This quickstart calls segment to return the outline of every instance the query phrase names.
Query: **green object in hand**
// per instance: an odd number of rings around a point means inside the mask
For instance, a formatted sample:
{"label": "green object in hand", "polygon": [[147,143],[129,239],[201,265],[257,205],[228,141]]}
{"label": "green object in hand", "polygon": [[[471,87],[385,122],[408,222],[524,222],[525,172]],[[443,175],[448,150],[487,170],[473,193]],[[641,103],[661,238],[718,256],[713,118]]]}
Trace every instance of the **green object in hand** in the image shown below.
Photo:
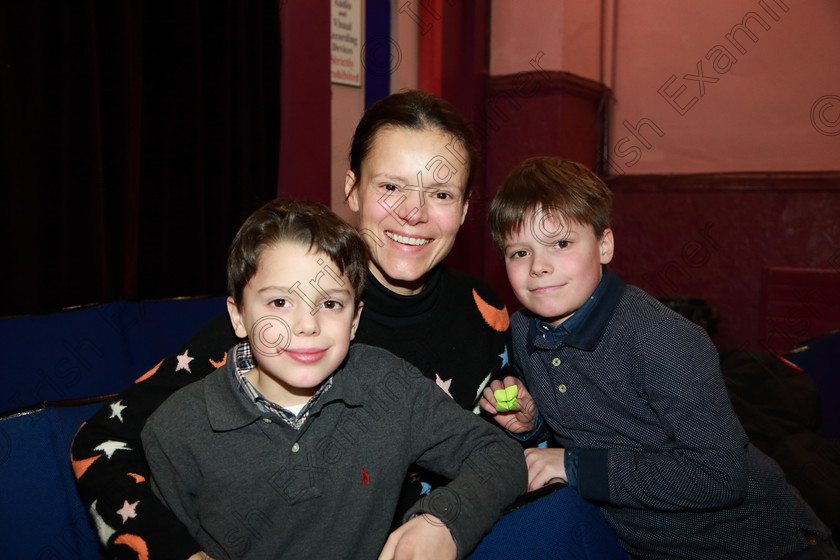
{"label": "green object in hand", "polygon": [[518,410],[520,407],[519,403],[516,398],[518,391],[517,385],[512,385],[505,388],[494,391],[494,396],[497,402],[496,406],[497,412],[509,412]]}

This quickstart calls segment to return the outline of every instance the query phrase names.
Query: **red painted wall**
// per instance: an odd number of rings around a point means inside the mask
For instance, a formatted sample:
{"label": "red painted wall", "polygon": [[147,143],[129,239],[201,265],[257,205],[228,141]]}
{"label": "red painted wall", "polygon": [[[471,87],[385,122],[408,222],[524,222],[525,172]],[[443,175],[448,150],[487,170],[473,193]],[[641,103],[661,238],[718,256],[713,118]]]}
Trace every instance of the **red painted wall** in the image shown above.
{"label": "red painted wall", "polygon": [[[617,249],[613,267],[627,280],[659,296],[686,296],[706,299],[718,308],[720,319],[716,342],[720,348],[759,347],[781,350],[832,325],[840,329],[840,294],[818,290],[808,268],[840,273],[840,190],[837,171],[840,167],[840,72],[840,34],[835,33],[840,4],[832,0],[816,0],[806,3],[781,0],[709,0],[684,4],[667,0],[590,2],[579,0],[536,0],[525,15],[514,0],[499,0],[493,4],[491,67],[505,73],[525,69],[535,52],[544,52],[543,69],[564,70],[602,81],[612,89],[609,142],[604,146],[611,159],[608,171],[615,194],[614,219]],[[561,105],[556,111],[516,112],[516,121],[491,139],[489,166],[508,167],[531,146],[555,147],[589,141],[588,129],[569,126]],[[808,303],[783,309],[781,322],[767,310],[779,305],[766,300],[765,267],[804,269],[790,275],[790,294],[808,294],[827,305]],[[488,278],[508,296],[498,261],[488,263]],[[767,333],[781,327],[785,332],[768,339]],[[728,49],[734,56],[730,62],[722,56]]]}
{"label": "red painted wall", "polygon": [[[616,253],[612,266],[626,282],[634,284],[657,296],[670,297],[677,296],[702,298],[714,305],[719,313],[718,329],[714,339],[720,350],[734,348],[759,348],[786,351],[796,342],[819,334],[829,322],[840,328],[840,292],[805,297],[819,303],[792,307],[781,324],[770,324],[762,312],[767,302],[762,300],[762,271],[767,266],[840,271],[840,172],[811,174],[741,174],[685,176],[624,176],[609,182],[614,192],[614,226]],[[790,294],[808,294],[813,286],[792,283],[787,288]],[[769,338],[765,334],[773,328],[785,330],[786,336]]]}
{"label": "red painted wall", "polygon": [[[419,88],[433,90],[438,87],[440,96],[452,103],[473,128],[481,126],[484,121],[485,78],[487,71],[490,45],[489,32],[490,6],[485,2],[446,2],[436,3],[441,19],[436,21],[425,12],[425,20],[431,27],[427,33],[421,33],[419,39],[420,60]],[[485,216],[490,197],[487,191],[484,168],[483,152],[473,171],[473,187],[468,214],[449,256],[445,259],[446,264],[481,278],[485,256],[483,252],[484,240],[488,238]],[[484,152],[485,148],[481,139],[477,138],[479,150]]]}
{"label": "red painted wall", "polygon": [[[811,0],[802,3],[789,0],[704,0],[700,2],[675,2],[668,0],[617,0],[613,86],[616,96],[610,148],[617,167],[627,174],[840,170],[840,78],[840,37],[836,26],[840,18],[840,4],[834,0]],[[648,134],[649,148],[629,134],[622,122],[635,123],[644,118],[652,120],[663,134]],[[640,150],[635,155],[623,155],[615,148],[623,137]]]}
{"label": "red painted wall", "polygon": [[282,105],[278,196],[312,200],[329,205],[331,201],[331,109],[329,31],[330,6],[328,2],[292,2],[284,2],[281,9],[281,36],[283,51],[281,86]]}

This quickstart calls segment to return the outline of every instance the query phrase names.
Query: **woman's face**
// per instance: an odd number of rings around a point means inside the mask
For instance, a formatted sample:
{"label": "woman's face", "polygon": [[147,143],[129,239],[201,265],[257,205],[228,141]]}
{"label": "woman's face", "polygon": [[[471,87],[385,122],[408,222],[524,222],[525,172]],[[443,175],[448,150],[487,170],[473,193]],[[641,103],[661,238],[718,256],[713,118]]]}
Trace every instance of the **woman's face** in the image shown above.
{"label": "woman's face", "polygon": [[456,235],[466,216],[468,204],[464,193],[468,174],[465,152],[456,138],[436,129],[415,130],[399,127],[386,127],[375,134],[371,149],[361,164],[361,176],[357,178],[351,170],[347,172],[345,190],[350,208],[359,214],[359,229],[371,249],[372,256],[371,271],[379,281],[394,292],[406,295],[417,293],[423,288],[428,272],[445,258],[453,246]]}

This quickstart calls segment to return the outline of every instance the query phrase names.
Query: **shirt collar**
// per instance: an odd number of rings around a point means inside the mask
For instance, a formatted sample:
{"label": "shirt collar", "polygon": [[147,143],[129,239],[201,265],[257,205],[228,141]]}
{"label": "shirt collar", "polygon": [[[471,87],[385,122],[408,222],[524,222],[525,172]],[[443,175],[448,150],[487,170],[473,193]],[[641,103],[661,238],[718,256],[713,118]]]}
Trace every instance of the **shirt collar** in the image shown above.
{"label": "shirt collar", "polygon": [[329,377],[296,415],[286,408],[265,398],[253,384],[245,377],[245,373],[253,369],[255,364],[249,342],[243,342],[236,346],[234,353],[234,366],[232,374],[240,392],[248,398],[261,413],[273,413],[295,429],[299,429],[307,419],[313,406],[325,392],[329,390],[333,382],[333,376]]}
{"label": "shirt collar", "polygon": [[[236,347],[228,351],[228,356],[235,357],[206,379],[205,395],[210,423],[214,430],[225,431],[241,428],[263,418],[272,418],[274,413],[262,412],[240,387],[235,375]],[[365,353],[366,344],[354,343],[350,347],[347,357],[331,378],[332,384],[328,391],[321,393],[309,409],[310,417],[318,415],[323,408],[331,403],[340,401],[346,406],[362,406],[369,399],[368,395],[376,387],[369,387],[360,382],[356,375],[341,375],[344,370],[360,370],[366,362]]]}
{"label": "shirt collar", "polygon": [[532,320],[539,332],[542,332],[542,336],[552,344],[556,346],[564,341],[566,337],[574,331],[583,321],[593,307],[602,290],[603,282],[603,274],[602,277],[592,294],[580,308],[561,324],[556,326],[538,317],[534,316]]}
{"label": "shirt collar", "polygon": [[[575,314],[559,326],[554,327],[531,314],[532,319],[529,323],[528,338],[528,352],[532,353],[538,349],[555,349],[560,343],[586,350],[593,350],[596,346],[625,289],[625,285],[616,274],[605,267],[601,279],[592,295]],[[541,327],[540,323],[550,326],[550,333]]]}
{"label": "shirt collar", "polygon": [[207,378],[205,392],[209,421],[214,430],[223,431],[237,429],[252,423],[261,418],[281,418],[294,428],[299,429],[317,404],[326,400],[321,397],[327,393],[336,374],[329,378],[297,416],[263,397],[242,375],[254,367],[254,363],[250,346],[246,341],[229,350],[228,355],[233,357],[224,366]]}

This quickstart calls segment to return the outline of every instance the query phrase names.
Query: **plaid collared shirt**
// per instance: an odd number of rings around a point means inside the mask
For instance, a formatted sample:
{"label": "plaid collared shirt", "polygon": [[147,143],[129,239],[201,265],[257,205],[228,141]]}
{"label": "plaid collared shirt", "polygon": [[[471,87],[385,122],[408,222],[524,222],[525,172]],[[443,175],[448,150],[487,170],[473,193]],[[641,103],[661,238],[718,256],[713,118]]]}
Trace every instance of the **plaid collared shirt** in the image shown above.
{"label": "plaid collared shirt", "polygon": [[299,430],[306,420],[312,407],[317,401],[332,385],[332,375],[327,379],[314,395],[303,407],[297,415],[285,408],[265,398],[247,379],[244,374],[254,368],[255,364],[249,342],[243,342],[236,346],[234,353],[234,363],[233,374],[240,391],[249,398],[261,412],[274,413],[294,429]]}

